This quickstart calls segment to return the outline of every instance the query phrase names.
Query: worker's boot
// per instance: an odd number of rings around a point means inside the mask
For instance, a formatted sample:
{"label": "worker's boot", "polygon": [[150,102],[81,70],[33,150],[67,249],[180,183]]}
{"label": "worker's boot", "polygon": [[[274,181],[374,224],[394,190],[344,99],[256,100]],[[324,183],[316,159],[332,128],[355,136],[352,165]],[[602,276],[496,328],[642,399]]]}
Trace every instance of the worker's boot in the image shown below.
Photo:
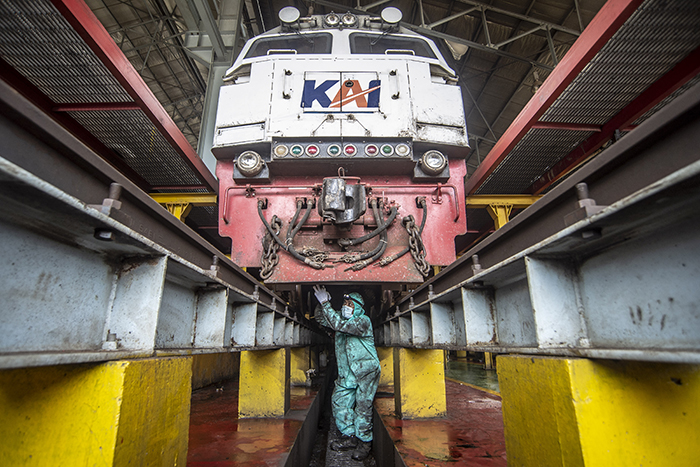
{"label": "worker's boot", "polygon": [[356,448],[358,443],[358,439],[354,436],[347,436],[343,435],[340,439],[335,440],[331,442],[331,446],[332,450],[337,451],[345,451],[350,450]]}
{"label": "worker's boot", "polygon": [[360,440],[357,446],[352,454],[352,458],[359,461],[363,460],[368,457],[372,447],[372,441],[366,442]]}

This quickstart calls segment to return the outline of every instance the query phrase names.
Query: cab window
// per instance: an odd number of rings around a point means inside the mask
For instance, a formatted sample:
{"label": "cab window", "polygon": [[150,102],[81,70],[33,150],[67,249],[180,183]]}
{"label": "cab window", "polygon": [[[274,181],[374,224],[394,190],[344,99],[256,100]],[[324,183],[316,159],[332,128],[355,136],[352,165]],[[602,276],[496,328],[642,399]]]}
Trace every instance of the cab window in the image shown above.
{"label": "cab window", "polygon": [[350,45],[351,53],[356,54],[404,54],[413,55],[435,59],[436,57],[428,43],[421,39],[416,38],[374,34],[354,33],[350,35]]}
{"label": "cab window", "polygon": [[332,35],[327,33],[319,34],[300,34],[285,36],[277,36],[266,38],[260,38],[254,42],[245,57],[248,58],[276,54],[330,54],[332,45]]}

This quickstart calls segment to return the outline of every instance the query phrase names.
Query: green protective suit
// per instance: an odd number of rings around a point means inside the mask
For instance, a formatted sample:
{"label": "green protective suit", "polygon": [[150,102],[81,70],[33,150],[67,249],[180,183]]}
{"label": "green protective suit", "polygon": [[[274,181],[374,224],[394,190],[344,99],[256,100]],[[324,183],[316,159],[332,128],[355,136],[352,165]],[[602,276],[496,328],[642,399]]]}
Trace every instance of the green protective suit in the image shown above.
{"label": "green protective suit", "polygon": [[[332,408],[337,427],[343,435],[354,436],[363,441],[368,442],[372,440],[372,404],[378,385],[380,374],[380,363],[375,349],[372,325],[369,317],[365,315],[363,306],[353,300],[354,312],[351,318],[345,319],[326,301],[321,307],[323,312],[319,320],[320,324],[335,330],[335,350],[338,369],[338,376],[332,396]],[[364,304],[361,294],[354,293],[348,294],[359,302]]]}

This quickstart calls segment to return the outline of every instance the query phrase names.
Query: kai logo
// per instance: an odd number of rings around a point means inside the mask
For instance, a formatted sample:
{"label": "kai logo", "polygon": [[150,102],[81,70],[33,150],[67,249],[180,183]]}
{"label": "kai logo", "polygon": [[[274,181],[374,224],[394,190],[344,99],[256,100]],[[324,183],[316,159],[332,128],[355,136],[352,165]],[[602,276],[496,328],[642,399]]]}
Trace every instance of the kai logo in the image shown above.
{"label": "kai logo", "polygon": [[305,78],[301,106],[308,112],[372,112],[378,110],[381,85],[375,73],[307,73]]}

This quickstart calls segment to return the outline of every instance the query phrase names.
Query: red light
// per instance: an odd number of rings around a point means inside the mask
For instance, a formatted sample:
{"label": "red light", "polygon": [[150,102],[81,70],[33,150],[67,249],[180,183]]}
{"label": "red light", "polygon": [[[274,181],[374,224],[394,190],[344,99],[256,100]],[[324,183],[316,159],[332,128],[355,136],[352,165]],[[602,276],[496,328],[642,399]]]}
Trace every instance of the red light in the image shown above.
{"label": "red light", "polygon": [[309,145],[306,150],[308,155],[310,156],[314,156],[318,154],[319,150],[319,148],[315,145]]}
{"label": "red light", "polygon": [[344,150],[347,155],[354,155],[356,151],[356,150],[355,146],[351,145],[347,145]]}

